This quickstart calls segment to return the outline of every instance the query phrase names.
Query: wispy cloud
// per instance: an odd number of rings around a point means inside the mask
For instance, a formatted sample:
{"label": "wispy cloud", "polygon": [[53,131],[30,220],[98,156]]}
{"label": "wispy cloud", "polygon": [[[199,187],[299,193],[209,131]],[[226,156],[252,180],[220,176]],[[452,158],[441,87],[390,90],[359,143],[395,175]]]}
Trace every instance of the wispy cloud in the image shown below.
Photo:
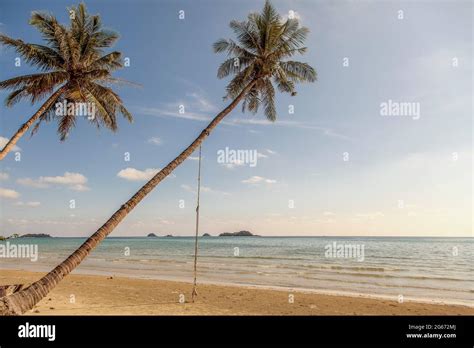
{"label": "wispy cloud", "polygon": [[174,225],[175,223],[174,221],[166,219],[159,217],[155,220],[160,224],[167,225]]}
{"label": "wispy cloud", "polygon": [[345,140],[351,140],[351,138],[343,134],[339,133],[332,129],[327,127],[318,126],[304,122],[292,121],[278,120],[274,122],[269,121],[265,119],[259,119],[251,118],[253,119],[243,118],[238,118],[228,121],[223,121],[223,125],[224,124],[231,126],[245,125],[268,126],[280,127],[313,130],[317,131],[328,137],[337,138]]}
{"label": "wispy cloud", "polygon": [[230,163],[226,163],[220,164],[225,168],[231,170],[232,170],[238,167],[246,166],[246,163],[243,161],[235,160],[234,162]]}
{"label": "wispy cloud", "polygon": [[25,178],[21,178],[16,180],[17,183],[23,186],[37,188],[45,188],[50,187],[40,179]]}
{"label": "wispy cloud", "polygon": [[41,203],[37,201],[31,201],[25,202],[19,201],[14,204],[16,206],[37,207],[41,205]]}
{"label": "wispy cloud", "polygon": [[270,149],[266,149],[265,151],[271,155],[277,155],[278,153],[277,152]]}
{"label": "wispy cloud", "polygon": [[[264,119],[248,119],[240,118],[232,120],[220,122],[224,125],[231,126],[247,125],[270,126],[292,128],[311,130],[317,131],[328,137],[341,139],[344,140],[351,140],[351,138],[332,129],[327,127],[316,126],[308,123],[292,121],[279,121],[271,122]],[[204,112],[190,112],[185,110],[183,113],[179,112],[179,106],[182,104],[172,104],[165,108],[144,107],[139,109],[142,114],[160,117],[170,117],[190,120],[202,122],[210,122],[213,118]],[[259,133],[258,131],[251,129],[251,133]]]}
{"label": "wispy cloud", "polygon": [[[223,191],[215,190],[207,186],[202,186],[201,184],[201,188],[200,188],[202,193],[212,193],[224,195],[230,195],[230,193]],[[186,184],[182,184],[181,187],[183,189],[194,194],[198,193],[197,192],[197,190]]]}
{"label": "wispy cloud", "polygon": [[36,188],[48,188],[53,185],[62,186],[75,191],[87,191],[91,189],[86,186],[88,179],[84,175],[79,173],[66,172],[61,176],[42,176],[36,179],[28,178],[21,178],[17,180],[17,183],[23,186],[31,187]]}
{"label": "wispy cloud", "polygon": [[163,143],[162,139],[158,137],[152,137],[147,140],[147,143],[155,145],[162,145]]}
{"label": "wispy cloud", "polygon": [[359,213],[355,214],[355,217],[358,218],[370,220],[373,220],[380,217],[384,217],[384,214],[381,212],[371,212],[369,213]]}
{"label": "wispy cloud", "polygon": [[192,112],[186,111],[182,113],[179,112],[179,104],[174,105],[165,106],[161,108],[145,107],[139,108],[139,112],[145,115],[152,116],[160,117],[177,118],[196,121],[210,121],[211,119],[210,117],[201,113]]}
{"label": "wispy cloud", "polygon": [[9,176],[9,174],[4,172],[0,172],[0,180],[8,180]]}
{"label": "wispy cloud", "polygon": [[257,152],[257,157],[260,158],[270,158],[268,157],[274,156],[278,154],[277,152],[270,149],[266,149],[261,152]]}
{"label": "wispy cloud", "polygon": [[248,179],[244,180],[242,180],[242,184],[243,183],[251,185],[258,185],[263,183],[268,184],[274,184],[278,182],[276,180],[263,177],[259,176],[253,176]]}
{"label": "wispy cloud", "polygon": [[0,197],[10,199],[15,199],[19,197],[20,195],[18,192],[11,189],[0,188]]}
{"label": "wispy cloud", "polygon": [[127,168],[122,170],[117,173],[117,176],[123,179],[131,181],[142,181],[149,180],[160,171],[160,169],[150,168],[148,168],[144,170],[140,170],[133,168],[129,167]]}
{"label": "wispy cloud", "polygon": [[[249,164],[244,161],[237,158],[238,159],[236,159],[230,163],[221,163],[220,165],[225,168],[231,170],[235,169],[236,168],[247,166]],[[257,159],[264,159],[268,158],[277,154],[278,153],[269,149],[266,149],[260,152],[258,150],[256,154]]]}
{"label": "wispy cloud", "polygon": [[[48,225],[63,225],[70,226],[75,225],[79,226],[88,225],[92,225],[90,224],[96,225],[98,222],[93,219],[89,219],[85,220],[83,219],[75,221],[70,219],[59,220],[43,219],[31,219],[19,218],[21,219],[13,218],[9,218],[5,221],[12,226],[16,226],[20,225],[25,226]],[[73,217],[75,216],[70,216]]]}
{"label": "wispy cloud", "polygon": [[[187,102],[191,107],[203,112],[214,112],[219,111],[217,106],[215,105],[200,91],[201,92],[197,92],[187,93],[186,96],[188,97],[189,101]],[[185,105],[185,103],[182,104]]]}
{"label": "wispy cloud", "polygon": [[[128,167],[128,168],[121,170],[117,173],[117,176],[123,179],[130,181],[147,181],[149,180],[161,170],[161,168],[148,168],[144,170],[140,170],[135,168]],[[167,177],[175,177],[175,175],[171,174]]]}
{"label": "wispy cloud", "polygon": [[[169,118],[175,118],[195,121],[200,122],[210,122],[216,113],[220,111],[218,107],[210,101],[200,87],[188,81],[182,81],[187,85],[192,87],[193,91],[185,94],[185,98],[171,103],[162,103],[155,107],[139,107],[137,112],[150,116]],[[225,120],[220,123],[229,126],[242,126],[247,125],[284,127],[311,130],[317,131],[328,137],[346,140],[350,140],[349,137],[336,131],[332,128],[319,126],[303,122],[293,121],[278,120],[274,122],[269,121],[264,118],[243,118],[241,117],[230,120]],[[250,132],[255,133],[260,132],[251,128]]]}
{"label": "wispy cloud", "polygon": [[[184,99],[176,100],[175,102],[167,103],[162,103],[157,107],[140,107],[138,111],[143,114],[151,116],[162,117],[170,117],[198,121],[211,121],[211,114],[217,113],[219,111],[218,107],[211,102],[200,88],[194,85],[193,87],[193,91],[186,93]],[[186,84],[190,84],[188,81]]]}

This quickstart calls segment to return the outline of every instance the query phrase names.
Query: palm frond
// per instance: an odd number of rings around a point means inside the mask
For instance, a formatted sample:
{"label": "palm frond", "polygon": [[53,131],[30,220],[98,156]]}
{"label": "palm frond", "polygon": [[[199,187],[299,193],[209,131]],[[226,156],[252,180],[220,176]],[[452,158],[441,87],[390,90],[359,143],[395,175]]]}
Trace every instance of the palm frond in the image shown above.
{"label": "palm frond", "polygon": [[126,85],[136,87],[143,87],[143,85],[130,81],[120,78],[106,77],[101,79],[101,83],[109,84],[112,85],[112,84],[119,85]]}
{"label": "palm frond", "polygon": [[286,61],[280,63],[281,68],[287,75],[291,76],[293,81],[298,82],[312,82],[316,81],[317,77],[316,71],[309,64],[295,61]]}
{"label": "palm frond", "polygon": [[274,6],[273,6],[269,0],[266,0],[261,14],[261,18],[269,25],[274,24],[279,24],[281,18]]}
{"label": "palm frond", "polygon": [[227,94],[225,98],[235,98],[246,86],[253,79],[254,75],[254,65],[250,65],[237,74],[229,83],[226,88]]}
{"label": "palm frond", "polygon": [[248,58],[242,57],[234,57],[228,59],[221,64],[218,70],[217,77],[220,79],[227,77],[228,75],[235,74],[239,72],[244,68],[248,66],[251,62],[253,60]]}
{"label": "palm frond", "polygon": [[274,122],[276,119],[275,96],[275,91],[270,79],[268,78],[263,80],[261,91],[262,98],[262,102],[264,106],[264,114],[268,120]]}
{"label": "palm frond", "polygon": [[41,115],[36,123],[32,129],[30,133],[30,137],[31,137],[36,134],[39,129],[40,125],[44,122],[48,122],[57,117],[56,112],[56,104],[58,103],[62,103],[64,99],[64,96],[60,96],[56,101],[55,103],[54,103]]}
{"label": "palm frond", "polygon": [[53,91],[55,87],[64,83],[68,79],[68,74],[64,72],[58,71],[48,73],[27,75],[14,78],[0,82],[0,89],[17,89],[8,95],[5,101],[6,106],[11,107],[22,99],[29,98],[32,104],[33,103],[42,98]]}
{"label": "palm frond", "polygon": [[[305,47],[301,47],[304,43],[306,39],[309,32],[309,29],[305,27],[300,27],[292,32],[288,35],[282,36],[279,43],[274,51],[278,56],[278,53],[288,54],[289,53],[305,53],[306,49]],[[283,57],[283,55],[278,57]]]}
{"label": "palm frond", "polygon": [[93,91],[99,93],[99,98],[107,103],[111,108],[113,112],[115,118],[115,113],[118,112],[122,114],[122,116],[130,122],[133,122],[133,116],[126,108],[123,104],[123,102],[119,95],[117,94],[110,88],[97,83],[92,83]]}
{"label": "palm frond", "polygon": [[74,11],[75,16],[71,20],[71,25],[70,23],[72,37],[78,44],[81,57],[83,52],[84,43],[88,35],[86,28],[87,22],[87,11],[84,3],[80,3],[77,7],[72,7],[68,9]]}
{"label": "palm frond", "polygon": [[110,71],[107,69],[95,69],[83,73],[83,76],[81,76],[81,79],[85,79],[93,81],[96,80],[100,80],[105,79],[110,77]]}
{"label": "palm frond", "polygon": [[250,51],[252,54],[261,53],[263,52],[263,48],[259,42],[258,32],[255,30],[255,26],[248,22],[241,22],[233,20],[229,23],[231,28],[237,36],[238,40],[246,50]]}
{"label": "palm frond", "polygon": [[119,103],[119,110],[121,114],[122,114],[125,119],[131,123],[133,123],[134,119],[133,116],[123,104],[122,102],[120,105]]}
{"label": "palm frond", "polygon": [[260,103],[258,88],[254,87],[246,94],[242,106],[242,111],[244,112],[248,110],[249,111],[254,114],[258,111]]}
{"label": "palm frond", "polygon": [[[33,103],[53,92],[59,86],[65,87],[57,100],[72,102],[89,102],[94,104],[97,110],[97,117],[89,120],[98,126],[102,125],[114,132],[117,128],[116,114],[120,114],[129,121],[133,121],[132,115],[123,104],[119,96],[109,87],[100,85],[98,81],[105,84],[133,84],[130,82],[112,77],[112,72],[122,67],[121,53],[117,51],[106,53],[106,49],[112,46],[120,36],[116,32],[103,28],[100,16],[96,15],[89,15],[85,5],[82,3],[67,9],[74,12],[69,26],[61,25],[52,14],[35,11],[31,14],[30,24],[40,32],[46,44],[42,45],[32,44],[10,38],[4,34],[0,34],[0,44],[14,48],[26,62],[39,67],[44,73],[14,77],[0,82],[0,89],[7,89],[12,90],[4,101],[8,107],[27,97]],[[41,123],[55,118],[58,122],[58,131],[61,141],[65,139],[70,130],[77,122],[74,115],[64,116],[55,114],[52,105],[39,117],[31,134],[37,131]],[[246,57],[251,54],[234,43],[229,48],[233,54],[240,52],[239,56]]]}
{"label": "palm frond", "polygon": [[35,26],[49,45],[51,47],[57,52],[59,53],[59,43],[56,36],[57,32],[56,28],[59,24],[54,16],[50,14],[37,11],[33,11],[29,23],[29,24]]}
{"label": "palm frond", "polygon": [[[258,111],[260,104],[263,104],[265,117],[273,122],[276,118],[275,95],[276,88],[281,92],[296,95],[296,83],[305,82],[312,82],[316,80],[316,72],[309,64],[286,59],[298,54],[305,54],[308,48],[304,45],[309,31],[306,27],[301,27],[297,19],[291,19],[283,20],[269,0],[266,0],[261,13],[250,13],[245,21],[232,20],[229,24],[236,37],[236,41],[229,39],[221,39],[214,43],[213,48],[215,53],[227,53],[228,57],[219,67],[217,73],[218,78],[232,77],[226,88],[226,94],[224,98],[236,98],[250,83],[254,84],[244,97],[242,104],[242,110],[254,113]],[[239,60],[240,65],[234,65],[235,59]]]}
{"label": "palm frond", "polygon": [[44,71],[52,69],[61,68],[64,63],[64,59],[54,50],[50,48],[45,46],[32,44],[28,44],[18,39],[13,39],[3,34],[0,34],[0,43],[6,46],[14,48],[26,62],[36,66]]}
{"label": "palm frond", "polygon": [[53,87],[66,81],[68,77],[67,73],[63,71],[51,71],[51,72],[36,74],[24,75],[16,77],[6,80],[0,82],[0,89],[14,89],[19,87],[28,86],[33,86],[41,88],[48,87]]}
{"label": "palm frond", "polygon": [[287,75],[286,74],[281,68],[282,67],[278,67],[274,75],[274,80],[280,92],[286,93],[290,93],[292,95],[296,95],[295,87],[295,83],[293,81],[289,80]]}
{"label": "palm frond", "polygon": [[220,39],[214,43],[213,46],[214,52],[217,53],[228,52],[226,53],[230,56],[231,55],[243,57],[248,58],[255,58],[256,56],[255,54],[251,52],[239,45],[231,39],[227,40],[223,39]]}
{"label": "palm frond", "polygon": [[27,88],[26,87],[22,87],[12,92],[6,97],[5,102],[5,106],[10,107],[17,103],[24,98],[27,98],[28,96]]}
{"label": "palm frond", "polygon": [[74,115],[69,115],[67,114],[60,117],[59,118],[57,131],[60,137],[60,141],[64,141],[69,135],[71,129],[75,127],[76,123],[76,116]]}
{"label": "palm frond", "polygon": [[123,67],[121,60],[121,53],[116,51],[115,51],[101,57],[93,62],[90,66],[91,69],[101,69],[103,68],[112,71],[120,68]]}
{"label": "palm frond", "polygon": [[115,115],[111,111],[100,95],[94,95],[93,88],[83,88],[84,94],[86,98],[87,102],[94,104],[98,112],[92,120],[91,118],[91,122],[95,123],[99,127],[101,123],[107,128],[115,132],[117,129],[117,125]]}

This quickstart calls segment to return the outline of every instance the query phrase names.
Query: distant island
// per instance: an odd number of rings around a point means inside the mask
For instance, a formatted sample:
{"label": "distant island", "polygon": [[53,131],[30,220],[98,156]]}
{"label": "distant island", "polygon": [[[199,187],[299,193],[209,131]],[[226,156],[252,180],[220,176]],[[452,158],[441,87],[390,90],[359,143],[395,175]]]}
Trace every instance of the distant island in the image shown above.
{"label": "distant island", "polygon": [[9,236],[5,237],[4,236],[0,236],[0,240],[4,240],[11,239],[19,238],[20,237],[18,233],[17,235],[16,233]]}
{"label": "distant island", "polygon": [[17,237],[20,238],[52,238],[52,236],[48,234],[45,234],[42,233],[38,234],[27,234]]}
{"label": "distant island", "polygon": [[152,233],[151,233],[146,236],[148,237],[152,237],[150,238],[158,237],[156,234]]}
{"label": "distant island", "polygon": [[41,234],[25,234],[20,236],[19,234],[14,234],[8,237],[0,236],[0,240],[4,240],[22,238],[53,238],[51,235],[47,234],[39,233]]}
{"label": "distant island", "polygon": [[206,237],[210,237],[212,236],[208,233],[205,233],[201,236]]}
{"label": "distant island", "polygon": [[170,234],[169,234],[164,237],[174,237]]}
{"label": "distant island", "polygon": [[219,234],[219,236],[226,236],[224,237],[231,236],[259,236],[253,234],[249,231],[240,231],[236,232],[227,232]]}

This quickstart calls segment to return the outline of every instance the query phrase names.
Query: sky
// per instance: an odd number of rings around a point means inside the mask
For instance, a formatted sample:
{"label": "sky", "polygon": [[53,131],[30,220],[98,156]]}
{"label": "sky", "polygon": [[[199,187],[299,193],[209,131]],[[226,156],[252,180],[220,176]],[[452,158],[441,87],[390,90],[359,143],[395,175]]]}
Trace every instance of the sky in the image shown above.
{"label": "sky", "polygon": [[[213,234],[243,230],[266,236],[472,236],[472,63],[472,1],[274,1],[274,5],[283,17],[292,12],[309,30],[306,54],[297,58],[312,65],[318,72],[318,82],[297,86],[297,96],[277,95],[278,121],[270,124],[260,112],[255,115],[243,113],[238,106],[203,144],[200,232]],[[247,14],[261,9],[263,1],[172,0],[148,1],[86,1],[89,13],[100,14],[105,26],[118,32],[121,37],[114,48],[130,59],[130,66],[118,71],[115,76],[137,83],[141,86],[117,86],[116,90],[136,119],[132,125],[121,118],[118,133],[96,128],[81,118],[65,142],[60,143],[55,122],[43,124],[34,136],[24,135],[15,148],[0,164],[0,235],[46,233],[56,236],[90,236],[158,170],[179,154],[226,104],[223,98],[227,81],[216,78],[217,68],[226,56],[213,53],[211,44],[220,38],[235,38],[228,24],[232,19],[244,20]],[[143,236],[147,234],[193,235],[195,221],[197,158],[196,153],[179,167],[137,206],[114,231],[112,236]],[[67,7],[74,3],[62,1],[23,1],[3,0],[0,5],[0,32],[27,42],[41,43],[41,35],[27,23],[32,10],[43,10],[53,13],[63,24],[68,22]],[[0,107],[0,139],[4,142],[42,105],[23,101],[10,108]],[[25,63],[15,67],[16,52],[3,46],[0,50],[0,80],[38,71]],[[218,153],[224,149],[258,152],[256,163],[219,163]],[[382,105],[407,103],[414,108],[399,116],[392,108],[390,116],[382,113]],[[0,91],[0,98],[4,100],[8,92]],[[21,155],[20,161],[15,161],[15,152]]]}

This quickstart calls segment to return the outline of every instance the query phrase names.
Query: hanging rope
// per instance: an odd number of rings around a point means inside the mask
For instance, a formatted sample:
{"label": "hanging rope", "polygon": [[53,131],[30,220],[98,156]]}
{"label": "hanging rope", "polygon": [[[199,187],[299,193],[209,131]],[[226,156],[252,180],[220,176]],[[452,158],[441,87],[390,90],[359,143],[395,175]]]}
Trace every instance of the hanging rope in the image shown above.
{"label": "hanging rope", "polygon": [[198,245],[199,223],[200,198],[200,192],[201,170],[201,145],[199,148],[198,177],[197,182],[197,195],[196,218],[195,239],[194,262],[194,278],[192,294],[192,301],[193,303],[198,294],[197,293],[197,263]]}

